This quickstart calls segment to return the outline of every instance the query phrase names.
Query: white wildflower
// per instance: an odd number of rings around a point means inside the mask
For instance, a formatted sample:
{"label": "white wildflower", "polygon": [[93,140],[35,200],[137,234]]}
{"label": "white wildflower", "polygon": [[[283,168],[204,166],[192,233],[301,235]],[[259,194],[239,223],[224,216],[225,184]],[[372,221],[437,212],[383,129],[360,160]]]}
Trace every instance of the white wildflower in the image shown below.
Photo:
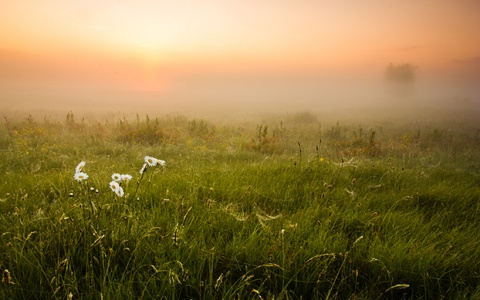
{"label": "white wildflower", "polygon": [[76,173],[80,173],[84,171],[84,168],[86,163],[85,161],[81,161],[77,166],[76,169]]}
{"label": "white wildflower", "polygon": [[121,180],[126,182],[130,182],[128,181],[132,180],[132,176],[128,174],[122,174],[121,176]]}
{"label": "white wildflower", "polygon": [[74,175],[74,179],[78,181],[79,182],[84,181],[82,180],[87,180],[89,176],[86,173],[82,172],[76,172]]}
{"label": "white wildflower", "polygon": [[118,173],[114,173],[111,178],[113,179],[111,180],[118,182],[122,180],[122,175],[121,175]]}
{"label": "white wildflower", "polygon": [[155,158],[149,156],[145,156],[144,160],[148,165],[149,166],[153,167],[157,165],[158,160]]}
{"label": "white wildflower", "polygon": [[140,170],[139,173],[142,174],[146,171],[148,165],[146,164],[148,163],[145,163]]}
{"label": "white wildflower", "polygon": [[117,192],[120,188],[120,184],[119,186],[118,182],[114,181],[111,181],[109,184],[110,187],[113,192],[117,193]]}
{"label": "white wildflower", "polygon": [[124,196],[124,192],[123,188],[119,185],[119,183],[115,181],[111,181],[109,184],[109,185],[111,189],[117,196],[122,197]]}
{"label": "white wildflower", "polygon": [[116,191],[115,192],[117,196],[122,197],[124,196],[124,192],[123,188],[119,186],[118,190]]}

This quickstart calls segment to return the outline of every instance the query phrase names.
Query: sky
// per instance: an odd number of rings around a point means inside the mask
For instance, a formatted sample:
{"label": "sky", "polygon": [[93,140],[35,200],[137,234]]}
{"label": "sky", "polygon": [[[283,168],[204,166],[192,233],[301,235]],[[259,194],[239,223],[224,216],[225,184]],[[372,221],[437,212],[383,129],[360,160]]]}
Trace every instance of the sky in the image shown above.
{"label": "sky", "polygon": [[327,103],[325,99],[350,99],[368,91],[381,82],[386,65],[408,63],[416,65],[418,82],[452,86],[448,95],[478,98],[480,93],[476,83],[480,77],[480,0],[445,0],[399,1],[369,0],[362,1],[288,0],[239,1],[223,0],[187,1],[134,0],[75,1],[53,0],[0,0],[0,109],[8,103],[25,103],[29,105],[55,105],[58,101],[70,106],[85,101],[93,103],[121,103],[126,107],[134,102],[161,109],[171,108],[180,102],[186,110],[198,107],[234,107],[242,103],[274,105],[285,103],[290,110],[302,103],[306,110],[314,103]]}

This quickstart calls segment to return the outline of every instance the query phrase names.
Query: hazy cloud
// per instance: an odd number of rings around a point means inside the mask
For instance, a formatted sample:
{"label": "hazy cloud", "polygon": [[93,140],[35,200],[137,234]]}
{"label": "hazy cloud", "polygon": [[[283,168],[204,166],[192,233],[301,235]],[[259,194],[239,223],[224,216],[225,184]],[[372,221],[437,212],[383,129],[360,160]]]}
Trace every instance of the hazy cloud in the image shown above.
{"label": "hazy cloud", "polygon": [[398,51],[410,51],[417,50],[420,48],[417,46],[409,46],[405,47],[399,47],[394,50]]}
{"label": "hazy cloud", "polygon": [[454,60],[453,62],[457,64],[480,64],[480,56],[477,56],[472,58],[458,59]]}

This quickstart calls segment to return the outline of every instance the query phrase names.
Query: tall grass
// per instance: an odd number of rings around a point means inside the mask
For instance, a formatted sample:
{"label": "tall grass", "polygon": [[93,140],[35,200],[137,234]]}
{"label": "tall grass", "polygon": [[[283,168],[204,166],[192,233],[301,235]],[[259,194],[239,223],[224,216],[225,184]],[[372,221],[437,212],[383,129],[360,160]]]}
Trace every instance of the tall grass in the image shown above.
{"label": "tall grass", "polygon": [[[192,120],[177,116],[110,121],[79,121],[69,112],[65,121],[5,118],[0,137],[1,162],[0,211],[0,267],[3,275],[0,297],[4,299],[90,299],[400,299],[474,298],[480,296],[479,266],[480,150],[476,124],[451,123],[379,124],[323,124],[315,118],[278,117],[256,123],[215,124],[205,120]],[[123,186],[126,194],[121,198],[109,189],[112,173],[131,174],[134,180]],[[166,160],[166,167],[148,168],[142,176],[139,172],[147,155]],[[84,160],[88,181],[74,181],[75,166]]]}

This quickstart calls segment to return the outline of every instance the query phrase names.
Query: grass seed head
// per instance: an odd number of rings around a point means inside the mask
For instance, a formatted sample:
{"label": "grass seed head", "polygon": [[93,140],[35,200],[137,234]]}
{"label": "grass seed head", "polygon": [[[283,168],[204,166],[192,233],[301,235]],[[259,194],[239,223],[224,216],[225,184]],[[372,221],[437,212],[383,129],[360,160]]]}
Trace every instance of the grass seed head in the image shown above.
{"label": "grass seed head", "polygon": [[10,273],[8,269],[5,269],[2,276],[2,283],[6,285],[13,285],[14,283],[11,278]]}

